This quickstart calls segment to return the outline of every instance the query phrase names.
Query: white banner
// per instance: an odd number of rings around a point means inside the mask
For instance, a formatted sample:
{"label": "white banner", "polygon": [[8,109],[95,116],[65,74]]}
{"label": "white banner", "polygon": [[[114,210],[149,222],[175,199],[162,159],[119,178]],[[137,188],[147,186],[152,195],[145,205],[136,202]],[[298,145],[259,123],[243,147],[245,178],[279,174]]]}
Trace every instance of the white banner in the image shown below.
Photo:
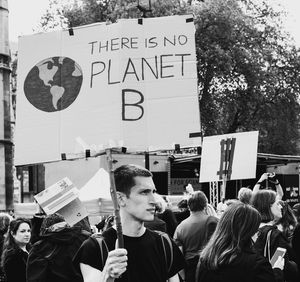
{"label": "white banner", "polygon": [[73,154],[89,149],[97,151],[110,146],[124,146],[133,151],[161,149],[172,149],[176,143],[182,146],[200,145],[198,138],[191,138],[190,134],[200,131],[194,29],[193,16],[174,16],[158,18],[121,20],[115,24],[107,25],[103,23],[74,28],[74,35],[70,35],[68,30],[44,33],[21,37],[19,41],[18,66],[18,96],[17,107],[15,164],[18,165],[60,160],[62,154]]}
{"label": "white banner", "polygon": [[204,137],[203,141],[201,161],[200,172],[200,183],[207,182],[227,180],[247,179],[256,178],[257,149],[258,141],[258,131],[251,132],[237,133],[223,135]]}

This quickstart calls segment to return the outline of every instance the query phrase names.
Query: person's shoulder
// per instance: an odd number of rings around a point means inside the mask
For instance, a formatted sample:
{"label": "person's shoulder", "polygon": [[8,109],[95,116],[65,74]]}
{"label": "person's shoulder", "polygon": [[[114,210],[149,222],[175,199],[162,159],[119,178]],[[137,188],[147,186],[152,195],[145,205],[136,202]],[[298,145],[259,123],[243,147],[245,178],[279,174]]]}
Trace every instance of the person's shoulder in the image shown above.
{"label": "person's shoulder", "polygon": [[21,259],[22,259],[23,255],[24,252],[20,249],[18,248],[10,248],[6,253],[5,260],[4,258],[4,263],[8,263],[18,261]]}
{"label": "person's shoulder", "polygon": [[263,264],[269,263],[267,259],[263,256],[261,255],[257,252],[251,249],[247,249],[241,253],[238,260],[240,264],[246,266],[246,265],[251,267],[252,268],[254,266],[265,265]]}
{"label": "person's shoulder", "polygon": [[213,222],[217,223],[219,220],[216,216],[212,215],[208,215],[207,217],[207,221],[208,223]]}
{"label": "person's shoulder", "polygon": [[171,238],[170,237],[166,232],[158,230],[151,230],[147,228],[146,227],[145,236],[146,237],[150,237],[157,240],[158,239],[164,239],[164,241],[166,241],[171,242]]}

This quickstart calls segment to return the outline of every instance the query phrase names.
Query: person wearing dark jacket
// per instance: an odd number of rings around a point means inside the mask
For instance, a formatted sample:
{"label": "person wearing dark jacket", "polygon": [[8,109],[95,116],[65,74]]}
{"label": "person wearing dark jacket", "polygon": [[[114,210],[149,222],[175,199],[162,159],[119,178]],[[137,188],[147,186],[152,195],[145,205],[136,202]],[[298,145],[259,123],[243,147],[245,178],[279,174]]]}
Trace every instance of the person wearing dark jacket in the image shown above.
{"label": "person wearing dark jacket", "polygon": [[9,225],[9,229],[6,237],[4,241],[2,257],[1,262],[6,278],[6,282],[26,282],[26,262],[28,257],[28,253],[30,246],[29,242],[31,237],[31,225],[29,220],[22,218],[18,218],[11,221]]}
{"label": "person wearing dark jacket", "polygon": [[252,206],[259,211],[262,218],[262,221],[259,227],[257,234],[252,238],[254,242],[254,249],[260,254],[264,256],[269,260],[270,260],[278,247],[286,249],[286,253],[284,257],[284,267],[283,272],[284,276],[284,280],[290,282],[298,281],[298,270],[295,261],[294,253],[288,238],[278,228],[276,224],[282,217],[282,206],[279,199],[274,191],[270,190],[260,190],[254,194],[251,200]]}
{"label": "person wearing dark jacket", "polygon": [[[5,237],[7,236],[7,232],[9,227],[10,221],[11,223],[12,218],[9,214],[5,213],[0,213],[0,259],[2,255],[3,246]],[[0,282],[5,282],[6,280],[4,272],[1,266],[0,267]]]}
{"label": "person wearing dark jacket", "polygon": [[[264,257],[251,249],[251,238],[258,229],[261,219],[259,212],[248,204],[240,203],[234,203],[227,209],[221,217],[218,223],[215,231],[207,244],[202,251],[200,257],[197,267],[196,276],[196,282],[248,282],[266,282],[283,281],[283,275],[282,270],[284,265],[284,261],[282,257],[278,258],[274,265],[274,271],[268,260]],[[275,271],[278,274],[275,276]]]}
{"label": "person wearing dark jacket", "polygon": [[83,281],[81,275],[72,264],[72,259],[84,240],[86,240],[91,234],[79,227],[71,227],[67,224],[62,216],[56,213],[55,214],[49,215],[45,218],[42,224],[40,234],[40,240],[33,245],[28,257],[27,268],[27,282],[48,282],[52,281],[59,282],[79,282]]}

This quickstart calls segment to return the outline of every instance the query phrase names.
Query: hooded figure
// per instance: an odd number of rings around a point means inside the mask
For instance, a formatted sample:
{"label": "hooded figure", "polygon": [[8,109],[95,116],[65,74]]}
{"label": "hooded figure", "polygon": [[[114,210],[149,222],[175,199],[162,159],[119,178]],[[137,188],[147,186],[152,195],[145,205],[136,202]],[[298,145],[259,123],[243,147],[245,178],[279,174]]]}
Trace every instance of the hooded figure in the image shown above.
{"label": "hooded figure", "polygon": [[46,282],[50,281],[61,282],[83,282],[81,275],[73,265],[72,260],[73,257],[81,245],[83,241],[89,237],[90,233],[84,230],[80,227],[70,227],[61,215],[55,213],[46,217],[43,221],[40,232],[40,240],[34,244],[29,254],[27,265],[27,282],[39,282],[41,281]]}

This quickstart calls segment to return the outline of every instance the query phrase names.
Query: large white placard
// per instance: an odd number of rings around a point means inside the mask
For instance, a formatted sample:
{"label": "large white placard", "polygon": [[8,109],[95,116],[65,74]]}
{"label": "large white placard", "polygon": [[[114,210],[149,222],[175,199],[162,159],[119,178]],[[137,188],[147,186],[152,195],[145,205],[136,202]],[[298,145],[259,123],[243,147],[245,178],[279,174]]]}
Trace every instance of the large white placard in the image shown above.
{"label": "large white placard", "polygon": [[182,146],[199,145],[189,134],[200,131],[194,30],[194,24],[191,16],[174,16],[158,18],[122,20],[115,24],[95,24],[74,29],[74,36],[67,30],[24,36],[19,39],[18,68],[18,94],[15,145],[16,143],[15,160],[16,165],[54,161],[61,159],[61,154],[73,154],[87,148],[96,150],[112,146],[124,146],[133,151],[173,148],[176,143]]}
{"label": "large white placard", "polygon": [[[226,168],[230,168],[230,176],[226,175],[227,180],[247,179],[256,178],[257,149],[258,141],[258,131],[251,131],[253,132],[236,133],[223,135],[204,137],[203,141],[201,161],[200,172],[200,181],[201,183],[205,182],[220,181],[224,179],[224,175],[222,175],[222,171],[226,170]],[[230,145],[226,155],[226,143]],[[227,161],[229,156],[231,155],[231,164]],[[233,145],[234,149],[231,151],[232,147]]]}

